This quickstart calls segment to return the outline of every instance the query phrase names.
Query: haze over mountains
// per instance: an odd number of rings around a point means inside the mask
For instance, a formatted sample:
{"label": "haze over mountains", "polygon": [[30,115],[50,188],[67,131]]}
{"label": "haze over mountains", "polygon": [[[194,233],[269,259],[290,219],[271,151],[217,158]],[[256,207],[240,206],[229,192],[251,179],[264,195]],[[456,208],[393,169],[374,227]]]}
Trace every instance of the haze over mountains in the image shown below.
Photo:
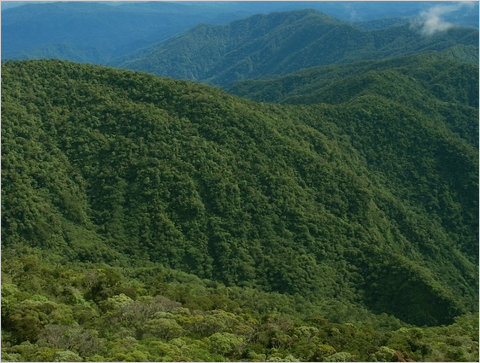
{"label": "haze over mountains", "polygon": [[[450,25],[478,28],[478,3],[434,2],[376,2],[373,7],[367,2],[272,2],[250,2],[247,7],[243,2],[136,2],[76,2],[72,3],[64,2],[36,4],[18,2],[21,6],[5,8],[12,2],[2,3],[2,59],[55,58],[109,65],[115,58],[123,57],[146,46],[153,45],[169,37],[183,33],[200,23],[211,24],[223,24],[255,14],[310,8],[367,29],[385,28],[394,24],[405,24],[414,21],[421,24],[426,24],[431,20],[440,19],[435,25]],[[396,17],[395,23],[385,19],[392,17]]]}
{"label": "haze over mountains", "polygon": [[[106,3],[77,2],[71,3],[60,2],[41,4],[29,4],[2,11],[2,55],[3,59],[48,58],[59,58],[82,62],[105,63],[113,58],[187,30],[201,20],[216,23],[218,14],[215,7],[205,9],[200,6],[158,2],[113,6]],[[229,20],[229,14],[224,14],[222,21]]]}
{"label": "haze over mountains", "polygon": [[[366,3],[311,3],[349,18],[341,20],[311,9],[239,15],[263,9],[286,10],[301,3],[257,3],[248,9],[232,2],[228,16],[223,3],[142,3],[138,4],[60,3],[19,6],[2,12],[2,53],[13,58],[55,57],[107,65],[111,67],[53,59],[2,62],[2,359],[10,361],[468,361],[478,360],[478,29],[450,25],[447,15],[475,23],[468,10],[479,4],[459,6],[417,3],[413,10],[423,12],[424,22],[404,21],[401,4],[371,6]],[[397,17],[371,21],[377,15],[393,11]]]}
{"label": "haze over mountains", "polygon": [[222,86],[227,86],[238,80],[284,74],[312,66],[376,59],[404,55],[432,50],[448,52],[453,48],[462,50],[463,59],[474,63],[478,62],[478,31],[473,29],[453,29],[430,36],[421,36],[418,29],[405,25],[374,31],[363,30],[311,10],[298,11],[257,15],[222,26],[199,25],[185,34],[130,56],[132,58],[116,64],[120,67],[150,72],[159,75],[205,82]]}

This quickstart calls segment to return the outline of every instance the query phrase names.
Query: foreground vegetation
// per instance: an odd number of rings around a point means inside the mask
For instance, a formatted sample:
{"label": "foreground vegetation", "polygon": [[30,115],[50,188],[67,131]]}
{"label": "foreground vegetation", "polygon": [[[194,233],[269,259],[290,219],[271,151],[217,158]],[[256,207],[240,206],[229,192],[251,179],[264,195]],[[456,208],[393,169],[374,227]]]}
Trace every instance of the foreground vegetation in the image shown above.
{"label": "foreground vegetation", "polygon": [[412,327],[386,315],[374,317],[365,311],[365,321],[353,323],[334,323],[324,318],[317,309],[300,297],[261,292],[255,289],[231,287],[158,266],[143,268],[122,269],[98,265],[45,263],[45,257],[40,252],[28,249],[16,252],[22,256],[13,257],[8,251],[2,262],[2,361],[268,361],[475,361],[478,357],[478,316],[466,315],[457,318],[452,325],[428,328]]}
{"label": "foreground vegetation", "polygon": [[[471,128],[474,93],[449,101],[427,97],[421,108],[410,99],[373,91],[394,86],[401,75],[374,78],[377,84],[353,82],[350,97],[337,104],[287,105],[262,104],[228,95],[220,90],[183,81],[164,80],[150,75],[58,61],[6,62],[2,68],[2,344],[3,360],[261,360],[476,360],[478,349],[478,281],[478,150],[463,124]],[[436,88],[451,92],[465,85],[435,79]],[[445,70],[472,71],[447,62]],[[442,106],[442,112],[432,114],[430,101]]]}

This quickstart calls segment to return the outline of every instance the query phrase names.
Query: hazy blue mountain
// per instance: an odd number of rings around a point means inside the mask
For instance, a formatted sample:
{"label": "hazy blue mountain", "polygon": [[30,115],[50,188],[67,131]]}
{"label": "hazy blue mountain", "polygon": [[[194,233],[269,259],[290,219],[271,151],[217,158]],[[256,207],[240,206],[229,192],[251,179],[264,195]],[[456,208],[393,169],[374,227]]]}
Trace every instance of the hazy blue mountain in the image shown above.
{"label": "hazy blue mountain", "polygon": [[456,3],[419,2],[274,2],[139,2],[61,2],[57,3],[35,2],[2,2],[2,59],[57,58],[105,64],[113,58],[123,56],[133,51],[186,31],[200,23],[223,24],[255,14],[310,8],[348,22],[376,21],[359,24],[370,29],[384,26],[392,21],[378,19],[390,17],[402,17],[409,20],[416,19],[423,23],[428,17],[428,10],[440,6],[444,8],[439,19],[460,26],[478,27],[478,3],[473,3],[469,6]]}
{"label": "hazy blue mountain", "polygon": [[285,74],[301,69],[314,66],[384,58],[412,54],[431,50],[444,51],[456,46],[472,47],[478,51],[478,31],[473,29],[455,28],[429,35],[423,35],[420,26],[415,27],[409,24],[372,31],[361,29],[313,10],[296,11],[256,15],[224,25],[214,26],[202,24],[184,34],[138,52],[111,64],[121,67],[153,73],[158,75],[204,82],[216,85],[225,86],[239,80]]}
{"label": "hazy blue mountain", "polygon": [[161,2],[143,3],[124,3],[114,6],[107,3],[91,2],[83,2],[67,3],[60,2],[43,4],[28,4],[2,11],[2,59],[53,58],[59,58],[97,63],[104,63],[113,58],[187,30],[202,21],[218,24],[246,15],[241,12],[232,14],[228,9],[220,10],[215,6],[204,6],[189,4]]}
{"label": "hazy blue mountain", "polygon": [[394,26],[398,26],[408,24],[412,21],[411,18],[405,17],[394,17],[390,18],[377,19],[373,20],[359,21],[352,24],[366,30],[376,30],[385,29]]}

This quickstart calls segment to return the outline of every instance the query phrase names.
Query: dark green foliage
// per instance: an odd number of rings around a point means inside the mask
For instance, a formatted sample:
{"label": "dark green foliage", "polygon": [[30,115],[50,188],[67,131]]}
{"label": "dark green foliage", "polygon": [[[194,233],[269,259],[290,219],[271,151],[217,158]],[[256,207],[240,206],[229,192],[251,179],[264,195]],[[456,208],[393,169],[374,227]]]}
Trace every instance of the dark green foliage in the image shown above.
{"label": "dark green foliage", "polygon": [[385,97],[402,105],[406,105],[424,113],[428,118],[437,120],[473,145],[478,146],[478,122],[473,122],[478,112],[478,67],[443,58],[433,52],[420,55],[377,61],[319,67],[312,68],[277,78],[262,80],[250,80],[237,83],[228,90],[232,93],[259,101],[293,104],[308,104],[321,103],[338,104],[347,102],[364,95],[373,95]]}
{"label": "dark green foliage", "polygon": [[[435,212],[450,231],[462,228],[453,220],[462,217],[472,231],[478,229],[478,212],[472,204],[471,214],[465,214],[450,198],[450,192],[439,198],[432,195],[432,191],[445,190],[440,180],[436,177],[425,184],[429,177],[425,178],[434,163],[449,185],[458,184],[457,175],[465,174],[476,175],[476,168],[471,168],[462,163],[452,163],[449,155],[455,150],[470,148],[463,143],[447,145],[444,141],[435,141],[431,144],[429,153],[424,152],[427,140],[433,140],[424,133],[435,127],[439,133],[445,134],[445,127],[455,133],[477,149],[478,145],[478,68],[441,58],[432,54],[418,56],[374,62],[366,62],[357,64],[314,68],[269,81],[251,81],[240,83],[232,89],[236,94],[251,95],[254,99],[295,103],[312,103],[323,102],[343,105],[349,110],[341,118],[334,112],[331,120],[343,120],[341,127],[350,129],[354,146],[366,159],[371,170],[388,174],[388,180],[397,186],[403,184],[402,188],[393,187],[394,193],[404,200],[412,200],[423,205],[427,213]],[[478,239],[472,235],[473,239],[461,238],[459,242],[467,256],[478,256]],[[462,205],[467,205],[478,198],[476,188],[472,186],[472,194],[457,191]],[[423,119],[424,127],[406,120],[412,116],[412,107],[419,118]],[[410,238],[417,239],[418,227],[408,232]],[[476,154],[470,154],[468,164],[473,166],[476,162]],[[372,113],[371,103],[377,104],[377,111]],[[432,231],[432,236],[437,235],[436,240],[445,239]],[[401,122],[392,124],[392,118]],[[418,160],[414,155],[422,155]],[[452,234],[448,238],[455,239]],[[467,155],[462,150],[460,154]]]}
{"label": "dark green foliage", "polygon": [[[250,80],[236,83],[230,90],[236,94],[251,97],[258,100],[270,102],[287,102],[297,96],[297,102],[306,104],[322,102],[330,103],[334,100],[313,99],[314,95],[336,82],[348,82],[364,75],[389,72],[408,77],[405,81],[418,83],[417,87],[421,87],[423,92],[433,93],[429,97],[436,97],[443,101],[452,101],[478,107],[478,67],[442,57],[434,52],[426,52],[417,55],[373,61],[367,61],[341,65],[334,65],[319,67],[314,67],[276,78],[261,80]],[[351,98],[353,94],[364,91],[365,85],[348,90],[348,95],[338,94],[344,98],[333,102],[339,103]],[[389,99],[406,95],[396,95],[390,91]],[[406,87],[403,85],[393,85],[389,83],[389,86]],[[425,100],[419,99],[417,103],[426,103]],[[370,92],[376,90],[369,88]]]}
{"label": "dark green foliage", "polygon": [[429,51],[443,52],[446,56],[459,58],[474,64],[478,64],[478,31],[473,29],[455,28],[428,36],[421,35],[421,31],[408,24],[372,31],[364,30],[312,10],[303,10],[265,15],[257,15],[222,26],[214,26],[202,24],[184,34],[135,53],[120,61],[112,62],[113,65],[135,70],[145,71],[162,76],[193,80],[226,87],[237,81],[254,78],[285,74],[309,67],[408,55]]}
{"label": "dark green foliage", "polygon": [[[421,329],[436,337],[422,340],[401,320],[418,326],[452,324],[457,316],[477,311],[478,284],[478,154],[476,148],[444,119],[430,116],[428,99],[401,102],[392,94],[370,91],[406,76],[392,70],[367,74],[377,87],[353,90],[341,104],[285,105],[261,104],[231,96],[217,89],[182,81],[160,79],[150,75],[58,61],[27,61],[2,64],[2,251],[5,256],[2,301],[5,353],[13,360],[89,359],[94,360],[370,360],[387,358],[425,360],[433,357],[466,359],[475,355],[473,326],[456,322],[460,341],[440,345],[434,340],[448,328]],[[442,74],[455,74],[459,82],[435,78],[428,67],[411,69],[439,99],[455,96],[455,103],[476,110],[470,94],[455,91],[466,87],[471,69],[444,60]],[[443,112],[460,113],[468,123],[469,115],[445,102]]]}

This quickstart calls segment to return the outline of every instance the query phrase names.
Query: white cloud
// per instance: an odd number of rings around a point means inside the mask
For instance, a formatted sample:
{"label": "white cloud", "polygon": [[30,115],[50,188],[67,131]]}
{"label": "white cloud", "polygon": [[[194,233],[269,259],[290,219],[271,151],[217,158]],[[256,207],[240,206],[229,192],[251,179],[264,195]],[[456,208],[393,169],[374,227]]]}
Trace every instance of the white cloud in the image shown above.
{"label": "white cloud", "polygon": [[474,2],[459,2],[452,5],[437,5],[432,7],[427,10],[422,12],[419,19],[420,31],[425,35],[431,35],[437,32],[445,31],[453,27],[453,24],[444,20],[444,16],[451,13],[459,10],[465,7],[472,7]]}

